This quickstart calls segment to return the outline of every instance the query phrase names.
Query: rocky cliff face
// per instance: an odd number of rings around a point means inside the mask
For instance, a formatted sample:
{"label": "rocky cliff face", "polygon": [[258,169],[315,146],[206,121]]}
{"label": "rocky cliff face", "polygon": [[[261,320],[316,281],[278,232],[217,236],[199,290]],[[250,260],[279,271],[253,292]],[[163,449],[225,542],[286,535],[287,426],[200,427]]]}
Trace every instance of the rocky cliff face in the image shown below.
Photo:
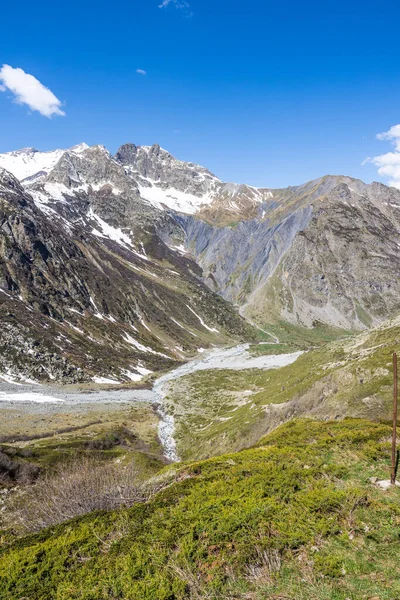
{"label": "rocky cliff face", "polygon": [[277,314],[284,319],[309,326],[316,320],[339,327],[350,329],[360,329],[374,325],[399,312],[400,272],[400,191],[377,184],[366,186],[356,182],[352,185],[337,181],[335,186],[324,194],[312,200],[312,216],[307,226],[297,234],[290,249],[282,259],[278,269],[263,290],[257,288],[249,299],[253,315],[264,311]]}
{"label": "rocky cliff face", "polygon": [[379,323],[400,310],[400,191],[377,183],[370,185],[344,177],[327,177],[298,187],[272,191],[272,199],[260,206],[263,216],[241,221],[230,227],[215,227],[188,216],[177,217],[185,232],[185,242],[203,269],[208,284],[222,296],[240,306],[246,315],[260,323],[272,323],[282,320],[309,327],[318,322],[345,329],[361,329]]}
{"label": "rocky cliff face", "polygon": [[[72,166],[68,156],[64,156],[46,181],[29,187],[30,193],[8,172],[0,170],[0,312],[2,324],[0,335],[0,374],[7,379],[55,379],[59,381],[140,381],[145,374],[169,368],[196,352],[199,347],[252,336],[253,332],[227,302],[211,291],[202,281],[200,268],[195,262],[170,248],[157,236],[156,225],[162,219],[167,227],[166,215],[152,211],[153,221],[149,220],[148,205],[129,190],[116,194],[113,166],[108,165],[106,174],[112,181],[96,191],[87,180],[82,187],[83,169]],[[105,172],[102,166],[96,165],[97,172]],[[142,233],[133,235],[131,226]],[[142,226],[132,222],[136,218]]]}

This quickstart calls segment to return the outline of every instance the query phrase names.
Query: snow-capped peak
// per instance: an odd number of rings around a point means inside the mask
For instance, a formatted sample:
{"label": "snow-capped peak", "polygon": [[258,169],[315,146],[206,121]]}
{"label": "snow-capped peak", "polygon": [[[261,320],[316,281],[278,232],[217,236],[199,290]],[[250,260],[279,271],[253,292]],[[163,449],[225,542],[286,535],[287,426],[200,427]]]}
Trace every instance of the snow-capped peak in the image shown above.
{"label": "snow-capped peak", "polygon": [[179,160],[157,144],[150,146],[137,146],[131,143],[123,144],[113,156],[104,145],[89,146],[83,142],[68,149],[58,149],[44,153],[31,147],[0,155],[0,166],[20,180],[41,208],[52,200],[63,201],[64,196],[70,195],[74,191],[87,191],[90,185],[92,191],[97,191],[107,184],[111,186],[113,194],[131,193],[135,197],[140,196],[142,200],[158,209],[168,209],[187,214],[195,214],[205,210],[210,214],[214,211],[218,215],[223,211],[245,214],[256,206],[270,199],[271,191],[264,189],[259,189],[244,185],[225,183],[207,169],[195,163]]}
{"label": "snow-capped peak", "polygon": [[73,146],[68,150],[78,153],[82,152],[90,147],[89,146],[89,145],[84,142],[81,143]]}
{"label": "snow-capped peak", "polygon": [[69,152],[80,153],[90,147],[85,143],[81,143],[69,149],[60,149],[44,152],[39,151],[34,148],[25,148],[15,151],[0,154],[0,166],[8,171],[21,181],[28,178],[32,180],[36,180],[47,175],[50,170],[56,165],[65,152]]}

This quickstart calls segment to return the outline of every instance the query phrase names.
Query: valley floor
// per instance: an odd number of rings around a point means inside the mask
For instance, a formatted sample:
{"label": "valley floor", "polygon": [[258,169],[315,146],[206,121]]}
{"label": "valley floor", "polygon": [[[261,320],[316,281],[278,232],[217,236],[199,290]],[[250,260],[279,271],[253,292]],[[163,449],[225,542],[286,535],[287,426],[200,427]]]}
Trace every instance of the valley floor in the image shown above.
{"label": "valley floor", "polygon": [[[100,389],[91,388],[86,391],[80,386],[23,385],[0,383],[0,412],[2,416],[0,427],[0,442],[17,442],[58,436],[60,440],[80,430],[80,435],[94,436],[99,427],[95,428],[93,423],[111,427],[116,414],[153,413],[153,424],[157,417],[156,405],[161,408],[165,394],[164,390],[168,383],[198,371],[228,369],[239,370],[253,368],[269,369],[281,367],[294,361],[301,353],[266,355],[254,355],[249,352],[250,344],[242,344],[231,348],[217,348],[203,352],[199,356],[178,368],[173,370],[156,380],[153,389],[111,389],[117,386]],[[167,422],[161,425],[159,432],[162,441],[167,447],[174,433],[174,422],[168,423],[168,411],[162,416]],[[169,459],[178,457],[169,455]]]}

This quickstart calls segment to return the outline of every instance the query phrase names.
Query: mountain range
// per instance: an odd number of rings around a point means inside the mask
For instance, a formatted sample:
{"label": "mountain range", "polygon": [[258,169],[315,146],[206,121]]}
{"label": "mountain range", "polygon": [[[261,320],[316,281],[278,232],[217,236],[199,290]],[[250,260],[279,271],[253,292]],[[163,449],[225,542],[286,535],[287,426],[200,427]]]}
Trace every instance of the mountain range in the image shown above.
{"label": "mountain range", "polygon": [[326,176],[296,187],[273,189],[224,182],[204,167],[178,160],[158,145],[148,146],[122,145],[114,156],[103,146],[80,144],[69,149],[43,152],[28,148],[0,155],[0,377],[7,381],[39,381],[115,383],[141,381],[153,373],[169,369],[206,347],[257,338],[257,327],[273,333],[286,327],[306,330],[317,326],[333,329],[338,334],[370,328],[400,311],[400,190],[377,183],[367,184],[345,176]]}

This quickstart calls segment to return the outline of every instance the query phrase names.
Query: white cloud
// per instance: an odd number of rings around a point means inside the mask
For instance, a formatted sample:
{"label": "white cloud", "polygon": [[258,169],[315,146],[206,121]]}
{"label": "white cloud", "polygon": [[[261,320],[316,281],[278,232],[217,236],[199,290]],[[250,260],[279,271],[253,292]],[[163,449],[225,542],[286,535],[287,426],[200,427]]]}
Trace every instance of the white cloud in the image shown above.
{"label": "white cloud", "polygon": [[0,91],[11,90],[15,97],[14,101],[19,104],[26,104],[32,110],[37,111],[42,115],[50,118],[53,115],[65,116],[65,112],[61,110],[62,103],[54,94],[37,79],[20,68],[14,68],[5,64],[0,68]]}
{"label": "white cloud", "polygon": [[388,140],[393,142],[397,151],[400,151],[400,124],[392,126],[389,130],[389,131],[381,133],[376,136],[378,140]]}
{"label": "white cloud", "polygon": [[147,71],[146,71],[142,69],[138,68],[137,70],[136,68],[136,73],[144,76],[147,75]]}
{"label": "white cloud", "polygon": [[363,164],[367,163],[371,163],[378,167],[378,174],[384,177],[388,177],[389,179],[388,183],[389,185],[400,189],[400,124],[398,124],[393,126],[386,132],[381,133],[376,136],[378,140],[387,140],[393,143],[395,150],[378,156],[366,159]]}
{"label": "white cloud", "polygon": [[163,0],[161,4],[159,4],[159,8],[165,8],[169,6],[169,5],[173,6],[178,9],[182,9],[185,10],[189,17],[193,15],[190,11],[190,4],[185,0]]}

